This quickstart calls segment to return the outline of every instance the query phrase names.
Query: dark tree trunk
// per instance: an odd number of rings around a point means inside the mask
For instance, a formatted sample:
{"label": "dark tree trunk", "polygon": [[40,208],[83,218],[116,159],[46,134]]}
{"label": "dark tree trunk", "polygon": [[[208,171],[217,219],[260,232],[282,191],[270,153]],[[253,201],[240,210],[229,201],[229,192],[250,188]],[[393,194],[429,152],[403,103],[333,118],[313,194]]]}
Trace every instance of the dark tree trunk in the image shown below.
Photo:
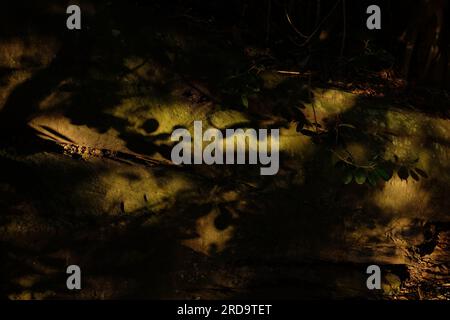
{"label": "dark tree trunk", "polygon": [[416,8],[415,12],[411,18],[408,28],[403,34],[401,38],[405,46],[405,52],[402,69],[404,77],[408,79],[411,85],[422,84],[426,83],[442,87],[449,87],[448,70],[449,22],[447,17],[448,3],[444,0],[436,0],[428,1],[422,0]]}

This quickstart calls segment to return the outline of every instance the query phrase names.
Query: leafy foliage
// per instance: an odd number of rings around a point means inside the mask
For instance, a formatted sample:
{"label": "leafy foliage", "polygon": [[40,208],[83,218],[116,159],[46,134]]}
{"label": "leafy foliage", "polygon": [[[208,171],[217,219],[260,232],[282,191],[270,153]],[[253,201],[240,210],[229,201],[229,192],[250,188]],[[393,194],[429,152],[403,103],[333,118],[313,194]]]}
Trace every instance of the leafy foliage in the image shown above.
{"label": "leafy foliage", "polygon": [[392,171],[388,166],[381,164],[374,165],[373,167],[368,166],[366,167],[360,167],[348,161],[339,160],[335,163],[335,167],[340,171],[340,175],[343,183],[345,184],[349,184],[353,181],[359,185],[367,184],[373,186],[377,185],[379,181],[389,181],[392,176]]}
{"label": "leafy foliage", "polygon": [[418,181],[422,178],[428,178],[428,174],[422,169],[416,167],[415,165],[418,161],[418,159],[411,162],[400,162],[396,156],[394,161],[390,161],[380,160],[376,163],[372,163],[371,165],[362,167],[356,164],[351,162],[351,159],[344,160],[340,160],[335,163],[335,166],[340,172],[341,179],[344,184],[349,184],[353,181],[360,185],[367,184],[373,186],[377,185],[379,181],[389,181],[393,176],[396,171],[399,178],[406,181],[411,177],[414,181]]}

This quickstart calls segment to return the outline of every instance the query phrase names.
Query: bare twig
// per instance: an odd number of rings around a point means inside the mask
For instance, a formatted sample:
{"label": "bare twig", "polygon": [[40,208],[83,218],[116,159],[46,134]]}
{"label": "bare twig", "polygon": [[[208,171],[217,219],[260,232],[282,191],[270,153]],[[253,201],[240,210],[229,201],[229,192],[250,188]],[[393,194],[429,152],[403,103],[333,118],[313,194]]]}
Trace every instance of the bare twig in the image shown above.
{"label": "bare twig", "polygon": [[306,40],[301,44],[298,45],[302,47],[308,44],[311,40],[317,33],[320,29],[321,27],[328,19],[337,7],[341,0],[337,0],[334,6],[316,27],[314,31],[308,36],[305,35],[293,25],[288,13],[287,8],[285,8],[286,17],[288,21],[293,28],[301,37],[306,38]]}
{"label": "bare twig", "polygon": [[310,100],[313,111],[314,119],[314,126],[316,134],[318,133],[318,126],[317,119],[316,115],[315,104],[313,100],[312,94],[312,90],[311,83],[312,76],[310,73],[308,80],[308,90],[309,100]]}
{"label": "bare twig", "polygon": [[296,33],[300,36],[306,39],[309,37],[305,35],[301,32],[301,31],[296,28],[291,19],[287,10],[287,7],[285,10],[285,14],[288,22]]}
{"label": "bare twig", "polygon": [[301,73],[296,71],[291,71],[277,70],[276,72],[281,74],[294,75],[301,75]]}
{"label": "bare twig", "polygon": [[[359,165],[353,162],[349,161],[345,158],[340,155],[339,153],[332,149],[329,150],[337,157],[337,158],[345,163],[350,165],[356,167],[364,169],[374,169],[376,166],[376,164],[364,165]],[[348,152],[347,149],[346,152]]]}

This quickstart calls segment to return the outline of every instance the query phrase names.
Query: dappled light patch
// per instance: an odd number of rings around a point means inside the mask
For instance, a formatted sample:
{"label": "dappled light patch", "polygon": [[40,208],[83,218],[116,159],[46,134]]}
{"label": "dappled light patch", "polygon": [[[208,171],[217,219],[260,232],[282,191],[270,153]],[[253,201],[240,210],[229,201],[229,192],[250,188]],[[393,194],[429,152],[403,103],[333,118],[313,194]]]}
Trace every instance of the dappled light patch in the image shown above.
{"label": "dappled light patch", "polygon": [[232,237],[234,233],[234,226],[228,226],[221,230],[217,228],[215,221],[219,216],[221,212],[214,208],[210,213],[197,219],[196,226],[196,230],[198,237],[191,239],[183,240],[183,244],[196,251],[208,255],[222,252],[225,249],[228,242]]}
{"label": "dappled light patch", "polygon": [[349,142],[346,147],[348,151],[352,156],[353,160],[357,163],[363,166],[368,165],[369,161],[373,156],[373,152],[367,144],[360,143],[354,142]]}
{"label": "dappled light patch", "polygon": [[188,128],[192,126],[193,120],[206,119],[206,108],[201,108],[193,109],[188,103],[182,102],[165,103],[161,101],[154,100],[154,98],[145,98],[133,97],[122,100],[120,104],[116,106],[111,110],[111,114],[120,119],[126,119],[128,125],[123,129],[145,136],[148,134],[143,125],[147,120],[152,119],[156,120],[159,124],[157,129],[150,134],[165,134],[170,135],[175,127],[184,127]]}
{"label": "dappled light patch", "polygon": [[18,86],[31,78],[33,74],[49,65],[54,58],[59,46],[57,40],[51,37],[28,35],[29,39],[12,38],[8,39],[1,39],[0,44],[0,110],[2,109],[8,97],[13,91]]}
{"label": "dappled light patch", "polygon": [[306,158],[310,156],[314,152],[311,140],[307,137],[299,134],[296,129],[297,125],[294,123],[290,123],[288,127],[280,129],[280,150],[285,153],[290,157],[297,158]]}
{"label": "dappled light patch", "polygon": [[36,70],[36,68],[41,68],[47,66],[54,58],[55,53],[59,46],[58,42],[55,38],[44,36],[28,35],[28,39],[18,38],[0,40],[0,66],[5,68],[20,69],[25,69]]}
{"label": "dappled light patch", "polygon": [[103,201],[103,209],[111,214],[132,214],[136,211],[147,211],[151,214],[160,212],[171,208],[175,203],[177,199],[177,194],[186,192],[195,187],[195,182],[191,181],[185,176],[172,173],[165,176],[157,176],[148,171],[143,168],[119,168],[104,175],[100,180],[105,193]]}
{"label": "dappled light patch", "polygon": [[352,109],[355,105],[357,99],[357,95],[349,93],[344,91],[332,89],[322,89],[312,89],[312,95],[314,100],[313,103],[305,103],[306,109],[305,114],[309,120],[314,121],[314,110],[315,108],[317,122],[321,123],[325,118],[329,118],[335,115],[343,113]]}
{"label": "dappled light patch", "polygon": [[251,119],[248,115],[241,111],[233,110],[219,110],[208,116],[210,124],[214,127],[219,129],[223,129],[237,127],[243,128],[247,127],[251,127]]}
{"label": "dappled light patch", "polygon": [[[85,146],[90,146],[96,148],[105,148],[115,150],[128,150],[124,141],[119,138],[119,132],[115,129],[112,128],[105,132],[100,133],[95,130],[93,130],[86,125],[73,125],[67,117],[57,113],[45,114],[35,116],[30,122],[29,125],[36,130],[38,134],[41,134],[43,138],[47,138],[59,143],[73,142]],[[53,133],[48,134],[49,130],[45,128],[50,128]],[[55,135],[56,131],[59,135]]]}
{"label": "dappled light patch", "polygon": [[430,195],[428,191],[422,187],[420,182],[406,181],[403,180],[398,177],[394,176],[395,177],[384,185],[382,191],[376,191],[374,195],[374,204],[380,208],[385,215],[394,216],[421,217],[426,217],[433,213],[429,205],[430,200]]}

